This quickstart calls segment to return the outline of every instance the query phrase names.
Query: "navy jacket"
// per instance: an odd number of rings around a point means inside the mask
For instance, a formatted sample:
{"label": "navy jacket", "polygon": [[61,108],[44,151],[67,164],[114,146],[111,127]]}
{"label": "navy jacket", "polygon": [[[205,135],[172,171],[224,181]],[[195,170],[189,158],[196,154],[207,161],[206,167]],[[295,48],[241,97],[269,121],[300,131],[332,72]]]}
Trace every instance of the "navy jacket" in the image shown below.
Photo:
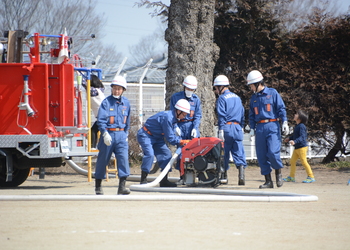
{"label": "navy jacket", "polygon": [[289,139],[294,141],[295,143],[294,147],[297,149],[308,146],[307,139],[307,130],[306,126],[302,123],[299,123],[299,124],[295,126],[293,135],[290,137],[289,138]]}

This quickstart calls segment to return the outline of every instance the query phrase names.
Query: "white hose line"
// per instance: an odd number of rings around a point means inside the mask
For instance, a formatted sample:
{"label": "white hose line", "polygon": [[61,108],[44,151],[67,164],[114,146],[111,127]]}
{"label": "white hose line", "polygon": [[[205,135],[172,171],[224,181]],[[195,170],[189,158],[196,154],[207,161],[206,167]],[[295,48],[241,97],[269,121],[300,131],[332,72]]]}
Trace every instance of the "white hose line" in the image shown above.
{"label": "white hose line", "polygon": [[142,190],[149,188],[152,188],[159,184],[159,183],[165,176],[171,168],[174,162],[177,158],[181,150],[181,148],[178,148],[166,166],[162,171],[158,177],[156,179],[149,183],[140,185],[132,185],[130,186],[130,190],[138,189],[139,188]]}
{"label": "white hose line", "polygon": [[[138,182],[140,182],[141,178],[141,175],[131,175],[127,177],[127,181]],[[181,178],[177,177],[168,177],[168,180],[171,182],[176,182]],[[156,176],[149,176],[148,174],[147,179],[147,181],[151,182],[155,180],[158,177]]]}
{"label": "white hose line", "polygon": [[158,192],[173,193],[194,194],[198,194],[205,195],[209,194],[216,195],[225,195],[248,196],[271,196],[284,197],[307,196],[314,196],[312,195],[308,195],[293,193],[284,192],[262,191],[235,190],[224,189],[212,188],[189,188],[185,187],[181,188],[173,188],[159,187],[147,188],[143,188],[144,185],[132,185],[129,187],[133,186],[133,191],[146,192]]}
{"label": "white hose line", "polygon": [[[71,199],[68,195],[59,196],[55,195],[49,198],[60,200],[60,199],[75,200],[75,199],[82,200],[127,200],[134,201],[132,200],[172,201],[263,201],[267,202],[272,201],[317,201],[319,197],[312,195],[307,195],[292,193],[281,192],[259,191],[232,190],[200,188],[174,188],[156,187],[168,172],[177,158],[181,148],[178,148],[173,156],[167,165],[158,177],[157,177],[151,182],[146,184],[130,185],[130,191],[150,192],[180,193],[184,195],[133,195],[121,196],[122,195],[113,196],[105,195],[101,196],[73,195]],[[74,170],[80,174],[87,175],[88,171],[81,168],[71,160],[65,160]],[[129,180],[140,181],[140,176],[130,176],[126,179]],[[33,199],[40,199],[39,195],[29,198]],[[48,197],[44,195],[43,199],[48,199]],[[198,195],[185,195],[187,194],[200,194]],[[179,178],[173,178],[175,181]],[[108,175],[114,177],[116,175]],[[0,196],[0,200],[2,200],[2,196]]]}
{"label": "white hose line", "polygon": [[158,177],[153,181],[151,183],[135,185],[131,185],[130,188],[131,191],[156,192],[177,193],[200,194],[212,194],[220,195],[226,197],[230,197],[235,196],[235,200],[248,201],[317,201],[319,197],[311,195],[303,195],[291,193],[274,192],[258,191],[250,191],[230,190],[216,189],[194,188],[173,188],[155,187],[164,177],[167,174],[175,160],[176,160],[180,152],[181,148],[178,148],[173,156],[167,165]]}
{"label": "white hose line", "polygon": [[[75,171],[79,174],[87,176],[88,175],[88,171],[84,169],[77,165],[74,161],[66,159],[65,162]],[[127,177],[127,181],[129,181],[140,182],[141,176],[142,175],[131,175]],[[175,182],[179,180],[179,178],[177,177],[168,177],[168,180],[172,182]],[[148,181],[152,181],[156,179],[158,177],[152,176],[148,176],[147,179]],[[108,177],[111,178],[116,178],[116,175],[114,174],[108,174]],[[95,172],[92,172],[92,176],[94,179]]]}
{"label": "white hose line", "polygon": [[317,197],[313,195],[313,200],[308,196],[283,197],[269,196],[233,196],[199,195],[0,195],[0,201],[196,201],[196,202],[200,201],[204,202],[211,201],[227,201],[231,202],[235,201],[258,202],[274,202],[285,201],[294,202],[313,201],[317,201]]}

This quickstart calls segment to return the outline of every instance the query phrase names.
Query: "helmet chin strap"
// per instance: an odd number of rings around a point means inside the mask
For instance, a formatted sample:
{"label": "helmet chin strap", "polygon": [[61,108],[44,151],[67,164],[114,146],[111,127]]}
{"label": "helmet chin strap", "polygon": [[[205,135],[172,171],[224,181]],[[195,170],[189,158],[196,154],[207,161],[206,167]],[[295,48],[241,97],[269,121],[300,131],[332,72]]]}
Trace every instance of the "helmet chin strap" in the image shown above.
{"label": "helmet chin strap", "polygon": [[254,83],[255,89],[254,93],[257,93],[258,92],[259,82],[258,83]]}
{"label": "helmet chin strap", "polygon": [[[255,86],[256,88],[256,93],[258,93],[264,90],[265,86],[264,86],[262,81],[258,82],[257,82]],[[258,88],[261,84],[262,88],[260,91],[258,91]]]}
{"label": "helmet chin strap", "polygon": [[223,90],[225,87],[226,86],[218,86],[219,88],[218,87],[219,93],[219,95],[221,95]]}
{"label": "helmet chin strap", "polygon": [[258,89],[259,85],[262,85],[263,87],[263,81],[258,81],[260,82],[253,83],[256,89],[255,89],[254,93],[258,93],[259,92]]}
{"label": "helmet chin strap", "polygon": [[183,111],[176,109],[176,119],[179,120],[181,120],[179,118]]}

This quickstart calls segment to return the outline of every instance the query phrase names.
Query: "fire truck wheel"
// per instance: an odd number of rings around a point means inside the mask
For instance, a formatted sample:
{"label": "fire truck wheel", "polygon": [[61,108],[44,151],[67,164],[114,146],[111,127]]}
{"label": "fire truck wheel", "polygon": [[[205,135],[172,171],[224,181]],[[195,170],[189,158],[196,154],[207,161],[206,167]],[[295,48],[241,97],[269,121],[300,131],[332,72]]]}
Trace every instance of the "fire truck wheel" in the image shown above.
{"label": "fire truck wheel", "polygon": [[0,178],[0,187],[16,187],[20,185],[28,178],[30,170],[30,168],[21,169],[15,168],[14,169],[11,182],[6,182],[6,166],[5,168],[3,164],[1,167]]}

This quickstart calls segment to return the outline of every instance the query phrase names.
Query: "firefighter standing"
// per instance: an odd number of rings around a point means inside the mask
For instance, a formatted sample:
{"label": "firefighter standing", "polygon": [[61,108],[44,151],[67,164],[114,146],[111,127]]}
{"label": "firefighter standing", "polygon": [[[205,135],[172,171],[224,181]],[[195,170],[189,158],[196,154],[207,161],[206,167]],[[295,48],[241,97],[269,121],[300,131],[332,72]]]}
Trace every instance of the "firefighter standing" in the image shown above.
{"label": "firefighter standing", "polygon": [[200,137],[199,128],[200,123],[202,115],[201,102],[198,96],[193,92],[197,89],[198,83],[196,77],[189,75],[183,80],[184,91],[178,92],[172,95],[170,102],[170,110],[174,110],[176,104],[178,100],[182,99],[186,99],[190,103],[191,109],[189,114],[184,118],[179,121],[175,124],[175,133],[183,139],[190,139]]}
{"label": "firefighter standing", "polygon": [[221,178],[227,180],[227,171],[229,168],[229,159],[231,151],[236,167],[239,171],[238,178],[238,185],[245,185],[245,176],[244,172],[247,165],[243,144],[243,133],[242,128],[244,125],[244,109],[240,97],[229,91],[228,87],[229,85],[229,81],[227,77],[223,75],[220,75],[215,78],[214,83],[215,92],[219,95],[216,104],[216,109],[218,116],[218,120],[219,138],[224,141],[224,163],[225,171]]}
{"label": "firefighter standing", "polygon": [[275,168],[276,181],[277,187],[281,187],[283,184],[281,170],[283,166],[280,156],[281,138],[281,134],[279,120],[282,120],[282,128],[284,135],[288,135],[289,131],[286,113],[285,105],[280,95],[275,89],[264,86],[262,74],[256,70],[252,70],[247,77],[247,84],[254,93],[251,98],[250,102],[249,121],[251,130],[250,132],[251,136],[255,136],[256,153],[259,165],[261,169],[261,174],[265,176],[265,183],[258,188],[273,188],[273,183],[271,177],[271,170]]}
{"label": "firefighter standing", "polygon": [[128,130],[130,127],[130,105],[128,99],[122,95],[127,87],[125,78],[117,75],[111,84],[112,94],[103,100],[98,111],[97,123],[103,139],[100,140],[98,144],[99,153],[97,158],[95,174],[95,191],[98,195],[103,194],[101,183],[102,179],[105,179],[106,171],[106,166],[110,159],[113,151],[117,160],[117,164],[119,181],[118,194],[129,194],[130,190],[125,187],[126,179],[130,173],[128,157]]}
{"label": "firefighter standing", "polygon": [[[148,118],[143,127],[138,130],[137,139],[142,148],[144,156],[143,156],[141,168],[141,179],[140,183],[143,184],[147,183],[147,176],[150,171],[155,156],[158,162],[160,169],[163,170],[170,160],[172,156],[171,151],[166,144],[164,138],[172,145],[179,146],[181,138],[174,133],[174,127],[178,120],[185,118],[190,112],[190,105],[188,101],[184,99],[180,99],[175,105],[175,109],[172,111],[162,111]],[[176,184],[169,181],[168,178],[168,173],[161,181],[159,186],[163,187],[176,187]]]}

